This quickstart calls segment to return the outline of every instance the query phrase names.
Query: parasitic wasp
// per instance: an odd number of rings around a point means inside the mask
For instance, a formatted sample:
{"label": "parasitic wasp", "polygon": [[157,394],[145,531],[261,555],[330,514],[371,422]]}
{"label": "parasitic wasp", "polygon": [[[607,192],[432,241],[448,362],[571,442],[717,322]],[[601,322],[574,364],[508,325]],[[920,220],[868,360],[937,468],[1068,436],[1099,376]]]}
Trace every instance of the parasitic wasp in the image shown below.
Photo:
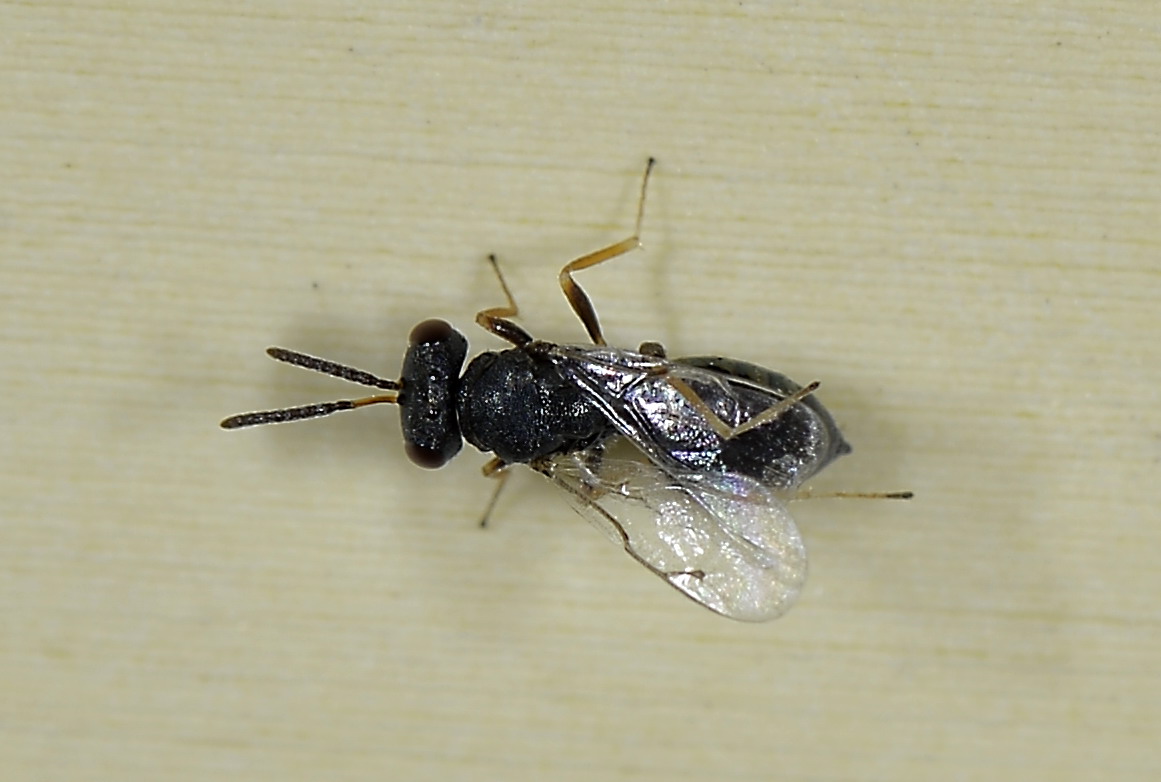
{"label": "parasitic wasp", "polygon": [[[419,467],[439,468],[456,455],[465,441],[493,457],[483,468],[483,475],[500,479],[481,523],[485,524],[511,466],[523,463],[559,487],[572,505],[637,562],[694,601],[722,615],[743,621],[761,621],[780,616],[795,600],[807,573],[806,550],[785,502],[808,495],[803,483],[851,449],[828,411],[814,395],[818,382],[801,386],[782,374],[746,362],[715,356],[669,358],[661,344],[646,341],[636,351],[607,345],[593,303],[572,275],[639,248],[647,185],[655,162],[651,157],[642,178],[634,235],[565,264],[559,274],[560,287],[593,344],[565,345],[538,340],[512,320],[520,313],[494,255],[488,257],[507,303],[477,313],[477,324],[511,344],[511,348],[478,354],[460,373],[467,356],[467,338],[443,320],[426,320],[412,329],[399,380],[389,380],[343,365],[282,348],[267,349],[273,359],[383,391],[373,396],[233,416],[220,423],[227,429],[308,419],[382,403],[398,405],[406,453]],[[909,499],[910,492],[832,495]],[[612,449],[624,440],[634,448]]]}

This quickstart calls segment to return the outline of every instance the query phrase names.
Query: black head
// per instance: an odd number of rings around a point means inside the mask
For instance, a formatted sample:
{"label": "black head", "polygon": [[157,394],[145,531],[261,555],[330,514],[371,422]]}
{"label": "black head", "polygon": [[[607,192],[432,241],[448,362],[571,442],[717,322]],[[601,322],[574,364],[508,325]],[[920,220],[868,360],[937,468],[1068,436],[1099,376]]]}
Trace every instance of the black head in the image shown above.
{"label": "black head", "polygon": [[379,403],[392,403],[400,405],[402,431],[408,456],[419,466],[431,469],[440,467],[456,455],[463,445],[456,413],[459,373],[467,354],[466,338],[444,321],[432,319],[419,324],[412,330],[399,381],[387,380],[354,368],[282,348],[269,348],[266,353],[277,360],[367,386],[383,389],[390,393],[351,400],[343,400],[233,416],[222,421],[221,426],[227,429],[308,419]]}
{"label": "black head", "polygon": [[415,464],[430,469],[441,467],[457,454],[463,444],[457,420],[456,407],[460,370],[466,357],[467,343],[465,337],[444,321],[433,319],[418,324],[411,332],[400,379],[401,388],[397,401],[401,409],[401,426],[407,454]]}

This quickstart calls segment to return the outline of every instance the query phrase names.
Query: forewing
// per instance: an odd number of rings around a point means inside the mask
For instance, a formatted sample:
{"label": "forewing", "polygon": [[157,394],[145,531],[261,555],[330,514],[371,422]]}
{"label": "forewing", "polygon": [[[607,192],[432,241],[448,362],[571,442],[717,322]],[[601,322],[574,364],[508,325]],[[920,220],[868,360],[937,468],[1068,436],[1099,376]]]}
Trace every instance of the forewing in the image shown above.
{"label": "forewing", "polygon": [[562,456],[546,474],[564,489],[574,507],[649,570],[695,601],[720,614],[743,621],[762,621],[778,617],[793,603],[806,577],[806,551],[795,524],[785,506],[756,480],[737,474],[671,473],[651,463],[620,459],[595,460],[590,453]]}
{"label": "forewing", "polygon": [[742,378],[733,378],[701,366],[680,363],[615,348],[556,345],[551,356],[563,374],[585,391],[589,399],[601,409],[618,431],[664,470],[680,472],[740,473],[761,479],[763,484],[776,490],[791,491],[833,458],[831,439],[825,420],[809,405],[798,404],[776,421],[727,442],[672,382],[678,380],[695,393],[713,415],[728,427],[739,427],[786,396],[775,388],[762,388]]}

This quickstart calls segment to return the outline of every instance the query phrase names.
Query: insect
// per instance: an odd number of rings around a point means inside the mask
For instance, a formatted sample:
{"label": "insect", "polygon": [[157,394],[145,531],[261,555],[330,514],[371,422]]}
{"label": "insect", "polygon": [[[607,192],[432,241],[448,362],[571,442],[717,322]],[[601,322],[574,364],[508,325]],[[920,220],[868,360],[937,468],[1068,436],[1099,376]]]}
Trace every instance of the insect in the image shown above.
{"label": "insect", "polygon": [[[807,572],[806,550],[785,501],[804,494],[803,483],[850,449],[833,418],[813,394],[819,383],[800,386],[780,373],[734,359],[706,356],[669,359],[660,343],[645,342],[636,351],[608,346],[591,300],[572,275],[639,248],[647,185],[655,162],[651,157],[643,174],[634,235],[565,264],[559,274],[559,284],[593,344],[565,345],[537,340],[512,320],[520,312],[494,256],[488,256],[507,303],[478,312],[475,322],[512,346],[478,355],[460,373],[467,354],[467,339],[443,320],[425,320],[412,329],[399,380],[384,379],[357,369],[279,347],[267,349],[273,359],[384,391],[373,396],[233,416],[220,423],[226,429],[300,420],[387,402],[399,406],[405,451],[418,466],[438,469],[458,453],[464,440],[493,457],[483,468],[483,475],[500,479],[484,514],[486,522],[512,465],[525,464],[560,488],[571,504],[638,563],[688,597],[715,612],[738,620],[761,621],[779,616],[794,602]],[[911,497],[907,492],[849,496]]]}

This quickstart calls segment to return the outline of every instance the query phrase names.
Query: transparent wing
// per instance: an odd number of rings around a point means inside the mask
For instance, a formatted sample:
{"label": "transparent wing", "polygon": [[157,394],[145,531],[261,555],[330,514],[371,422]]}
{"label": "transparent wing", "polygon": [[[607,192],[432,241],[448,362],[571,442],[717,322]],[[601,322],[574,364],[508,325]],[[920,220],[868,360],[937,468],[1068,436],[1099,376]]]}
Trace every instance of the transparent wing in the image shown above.
{"label": "transparent wing", "polygon": [[805,579],[807,568],[805,547],[787,508],[756,480],[736,474],[673,473],[651,463],[620,459],[601,459],[592,451],[561,456],[542,472],[564,489],[575,509],[623,547],[637,561],[691,599],[720,614],[743,621],[765,621],[781,615],[793,603]]}
{"label": "transparent wing", "polygon": [[[556,345],[551,355],[559,370],[586,392],[588,398],[602,410],[619,432],[663,469],[680,472],[740,473],[760,478],[762,483],[777,490],[792,490],[824,466],[846,447],[827,414],[803,402],[786,411],[780,419],[727,442],[671,381],[680,379],[724,425],[736,428],[786,397],[785,388],[763,387],[739,376],[730,376],[698,365],[666,360],[617,348]],[[764,369],[769,378],[793,383]]]}

